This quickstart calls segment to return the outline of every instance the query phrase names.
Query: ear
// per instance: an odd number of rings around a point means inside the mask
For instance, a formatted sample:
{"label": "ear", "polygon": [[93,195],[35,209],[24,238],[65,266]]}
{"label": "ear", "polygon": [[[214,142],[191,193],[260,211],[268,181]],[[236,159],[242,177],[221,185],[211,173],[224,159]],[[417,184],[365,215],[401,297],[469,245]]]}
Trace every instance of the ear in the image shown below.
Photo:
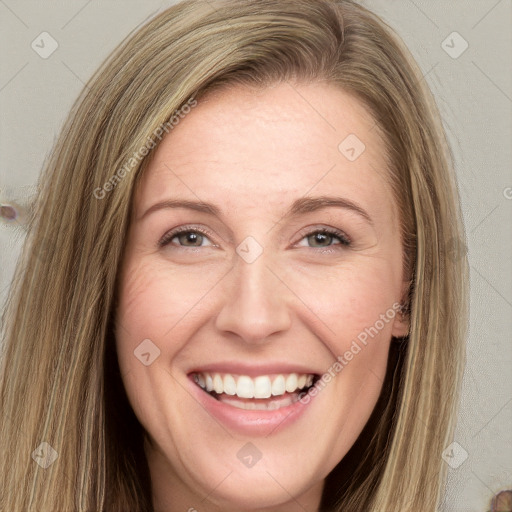
{"label": "ear", "polygon": [[401,293],[402,300],[400,302],[400,308],[396,308],[396,314],[393,321],[392,336],[396,338],[403,338],[409,335],[410,331],[410,292],[412,284],[412,280],[408,280],[403,282]]}

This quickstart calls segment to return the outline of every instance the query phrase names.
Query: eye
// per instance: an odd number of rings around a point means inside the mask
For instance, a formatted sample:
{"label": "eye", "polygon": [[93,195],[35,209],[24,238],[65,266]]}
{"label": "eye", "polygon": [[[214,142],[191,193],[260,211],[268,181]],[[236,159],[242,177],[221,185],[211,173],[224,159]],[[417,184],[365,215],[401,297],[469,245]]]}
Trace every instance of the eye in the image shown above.
{"label": "eye", "polygon": [[[162,247],[170,245],[176,245],[180,247],[187,247],[192,248],[208,246],[215,246],[208,238],[209,233],[196,227],[192,228],[186,226],[171,231],[163,236],[158,245]],[[347,235],[341,231],[333,228],[323,228],[307,233],[301,240],[301,242],[305,240],[307,244],[301,243],[297,245],[307,246],[320,249],[329,247],[335,245],[346,247],[350,246],[351,242]]]}
{"label": "eye", "polygon": [[[340,245],[346,247],[350,246],[351,242],[347,235],[340,230],[327,228],[321,228],[323,229],[316,230],[306,234],[302,240],[306,240],[310,247],[317,248],[322,248],[329,247],[333,245]],[[303,243],[298,245],[304,245]]]}
{"label": "eye", "polygon": [[[214,245],[208,239],[206,231],[196,228],[192,229],[185,227],[173,230],[163,236],[158,245],[161,247],[169,245],[177,245],[183,247],[189,247],[193,248],[197,247],[210,246]],[[173,242],[176,238],[177,243]]]}

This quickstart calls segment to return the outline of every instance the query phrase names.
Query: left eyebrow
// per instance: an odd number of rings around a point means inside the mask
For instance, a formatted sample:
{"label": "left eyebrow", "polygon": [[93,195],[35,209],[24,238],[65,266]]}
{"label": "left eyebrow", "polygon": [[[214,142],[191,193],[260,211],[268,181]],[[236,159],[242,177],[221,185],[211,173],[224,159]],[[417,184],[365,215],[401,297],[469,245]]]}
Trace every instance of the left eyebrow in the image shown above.
{"label": "left eyebrow", "polygon": [[336,207],[350,210],[356,213],[365,219],[369,224],[373,226],[373,221],[369,214],[360,206],[353,202],[345,198],[334,196],[320,196],[316,197],[305,197],[295,200],[286,215],[287,216],[295,216],[315,211],[329,207]]}

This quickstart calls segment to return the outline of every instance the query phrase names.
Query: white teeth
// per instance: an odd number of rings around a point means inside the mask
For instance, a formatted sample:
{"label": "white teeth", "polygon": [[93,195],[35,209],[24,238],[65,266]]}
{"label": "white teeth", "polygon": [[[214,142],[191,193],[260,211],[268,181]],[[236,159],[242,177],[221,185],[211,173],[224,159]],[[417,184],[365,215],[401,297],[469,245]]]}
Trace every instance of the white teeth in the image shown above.
{"label": "white teeth", "polygon": [[208,374],[206,374],[205,377],[206,390],[209,392],[213,391],[213,382],[212,377]]}
{"label": "white teeth", "polygon": [[275,396],[279,396],[284,394],[286,390],[286,383],[285,379],[283,375],[278,375],[274,380],[272,384],[272,395]]}
{"label": "white teeth", "polygon": [[218,374],[214,374],[213,379],[213,388],[216,393],[222,393],[224,389],[223,381],[222,377]]}
{"label": "white teeth", "polygon": [[236,393],[238,397],[243,398],[254,398],[254,381],[250,377],[246,376],[242,376],[238,378],[237,387],[237,391]]}
{"label": "white teeth", "polygon": [[235,395],[236,393],[237,387],[236,382],[233,376],[229,374],[228,374],[224,376],[224,393],[228,394],[229,395]]}
{"label": "white teeth", "polygon": [[290,395],[270,402],[268,401],[259,401],[255,400],[251,401],[241,401],[225,395],[220,395],[219,401],[240,409],[251,410],[274,410],[288,406],[299,400],[298,396]]}
{"label": "white teeth", "polygon": [[254,398],[269,398],[271,395],[271,382],[269,376],[260,376],[255,378],[254,383]]}
{"label": "white teeth", "polygon": [[263,375],[253,378],[246,376],[240,376],[236,377],[230,374],[208,373],[204,372],[194,374],[194,379],[197,384],[208,392],[214,392],[218,395],[230,395],[248,399],[252,398],[261,399],[284,395],[286,393],[293,393],[297,391],[311,386],[315,376],[311,374],[300,374],[294,373],[286,375],[282,374],[272,377],[267,375]]}
{"label": "white teeth", "polygon": [[294,389],[297,389],[298,382],[298,378],[297,374],[293,373],[287,377],[286,382],[286,391],[288,392],[292,392],[296,390]]}

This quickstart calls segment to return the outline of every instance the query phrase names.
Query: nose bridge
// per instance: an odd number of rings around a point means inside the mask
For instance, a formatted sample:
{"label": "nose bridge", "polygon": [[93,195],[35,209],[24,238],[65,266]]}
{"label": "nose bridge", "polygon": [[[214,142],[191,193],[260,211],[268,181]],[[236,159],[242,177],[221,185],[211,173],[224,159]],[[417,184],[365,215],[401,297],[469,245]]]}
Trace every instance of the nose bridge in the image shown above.
{"label": "nose bridge", "polygon": [[[270,335],[288,329],[291,321],[288,313],[285,288],[271,270],[273,263],[272,256],[263,250],[256,258],[246,258],[240,250],[244,244],[240,244],[233,268],[222,300],[221,309],[216,320],[216,327],[222,331],[234,333],[247,342],[264,342]],[[255,248],[250,248],[249,252]]]}

